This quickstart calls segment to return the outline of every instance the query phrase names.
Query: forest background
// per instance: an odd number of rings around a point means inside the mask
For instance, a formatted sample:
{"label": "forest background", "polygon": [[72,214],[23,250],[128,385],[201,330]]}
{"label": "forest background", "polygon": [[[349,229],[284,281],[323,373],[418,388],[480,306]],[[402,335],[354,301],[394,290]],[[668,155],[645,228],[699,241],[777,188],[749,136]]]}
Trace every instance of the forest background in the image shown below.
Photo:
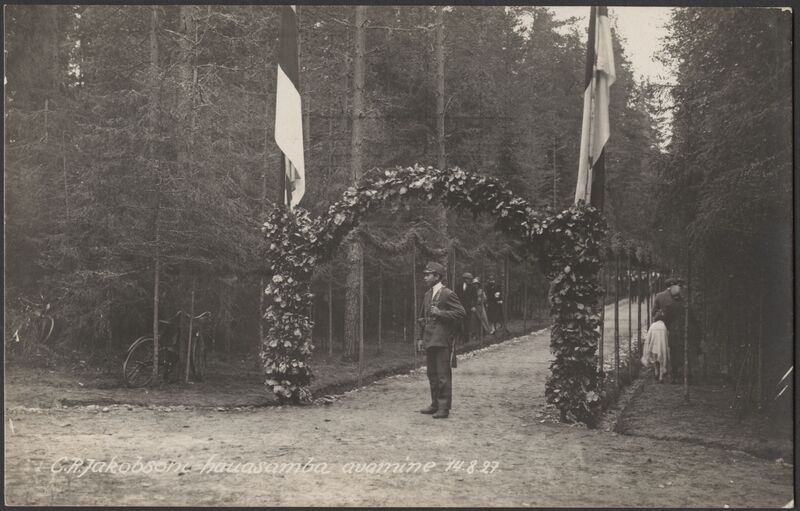
{"label": "forest background", "polygon": [[[59,319],[58,346],[101,363],[152,327],[154,282],[158,274],[161,316],[189,307],[188,289],[196,288],[197,309],[214,311],[216,350],[256,352],[259,341],[261,279],[266,276],[260,224],[278,196],[279,153],[273,137],[279,10],[271,6],[214,6],[6,5],[5,184],[5,300],[7,317],[13,315],[18,297],[45,295]],[[713,372],[733,377],[743,368],[777,381],[792,352],[792,97],[791,14],[774,8],[680,8],[673,10],[662,57],[676,72],[674,83],[635,82],[622,40],[614,36],[617,79],[611,90],[611,139],[606,147],[606,214],[612,230],[660,255],[665,271],[685,275],[689,258],[693,269],[692,296],[704,329],[699,348]],[[559,21],[548,7],[366,7],[364,58],[358,54],[353,6],[299,6],[301,67],[307,188],[301,206],[320,216],[365,169],[401,165],[447,165],[500,178],[535,207],[560,212],[573,202],[582,111],[586,27],[572,19]],[[353,307],[356,242],[365,258],[365,340],[374,339],[380,306],[382,327],[396,332],[413,323],[413,281],[432,252],[447,246],[457,259],[450,276],[466,271],[507,283],[509,316],[521,315],[524,281],[531,313],[547,314],[547,281],[493,226],[491,219],[462,216],[428,203],[392,203],[363,226],[365,242],[356,240],[314,275],[316,341],[327,339],[327,303],[334,305],[332,330],[346,357],[356,358]],[[353,103],[357,87],[363,95],[362,129],[354,144]],[[444,85],[444,139],[437,130],[437,89]],[[354,82],[354,67],[360,60],[364,70],[363,90]],[[398,242],[417,237],[416,250]],[[443,57],[444,75],[437,77],[437,63]]]}

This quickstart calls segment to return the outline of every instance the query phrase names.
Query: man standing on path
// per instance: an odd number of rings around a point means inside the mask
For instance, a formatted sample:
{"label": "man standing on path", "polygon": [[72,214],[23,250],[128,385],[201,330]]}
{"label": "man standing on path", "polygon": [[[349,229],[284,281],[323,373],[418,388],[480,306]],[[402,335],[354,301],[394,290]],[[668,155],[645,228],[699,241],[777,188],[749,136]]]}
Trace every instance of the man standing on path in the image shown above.
{"label": "man standing on path", "polygon": [[457,334],[459,323],[466,315],[457,294],[444,286],[442,280],[446,274],[445,267],[438,263],[429,262],[423,272],[425,284],[429,288],[424,297],[422,310],[419,318],[423,338],[417,342],[422,344],[426,352],[427,374],[429,381],[431,397],[431,405],[420,411],[425,414],[432,414],[434,418],[448,418],[452,400],[452,373],[450,363],[450,353],[453,348],[453,337]]}
{"label": "man standing on path", "polygon": [[[667,328],[669,339],[669,347],[671,380],[673,383],[682,375],[684,354],[684,330],[685,306],[682,294],[682,279],[667,279],[668,288],[655,296],[651,317],[656,318],[656,313],[660,314]],[[697,327],[690,312],[690,328]]]}
{"label": "man standing on path", "polygon": [[462,323],[460,332],[463,343],[467,343],[471,341],[471,337],[473,318],[477,319],[475,310],[477,303],[477,291],[473,284],[474,278],[470,272],[466,272],[462,275],[463,281],[461,285],[457,286],[456,293],[465,311],[465,316]]}

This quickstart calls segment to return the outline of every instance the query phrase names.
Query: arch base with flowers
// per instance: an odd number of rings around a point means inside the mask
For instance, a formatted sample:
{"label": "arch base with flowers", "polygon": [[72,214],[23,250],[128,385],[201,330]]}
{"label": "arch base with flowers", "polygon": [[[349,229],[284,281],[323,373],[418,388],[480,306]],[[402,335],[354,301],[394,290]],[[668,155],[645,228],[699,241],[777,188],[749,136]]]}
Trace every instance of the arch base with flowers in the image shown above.
{"label": "arch base with flowers", "polygon": [[595,208],[580,203],[556,214],[534,210],[524,199],[517,197],[497,179],[467,172],[458,168],[444,169],[416,166],[372,171],[365,175],[358,187],[348,189],[326,214],[312,219],[306,210],[298,208],[291,212],[276,205],[262,228],[266,241],[266,257],[272,277],[265,289],[264,319],[269,326],[261,343],[260,356],[264,366],[267,385],[280,400],[298,402],[310,399],[308,388],[312,379],[310,361],[313,348],[311,341],[312,322],[308,315],[311,305],[310,281],[314,267],[331,258],[336,248],[369,212],[389,201],[413,198],[440,202],[448,208],[492,215],[499,230],[521,242],[525,253],[536,258],[551,284],[549,293],[553,323],[551,334],[551,350],[555,356],[546,385],[546,399],[560,410],[562,420],[575,420],[593,425],[599,417],[603,374],[597,370],[597,349],[600,321],[598,299],[600,289],[597,275],[601,264],[600,249],[606,230],[604,219]]}

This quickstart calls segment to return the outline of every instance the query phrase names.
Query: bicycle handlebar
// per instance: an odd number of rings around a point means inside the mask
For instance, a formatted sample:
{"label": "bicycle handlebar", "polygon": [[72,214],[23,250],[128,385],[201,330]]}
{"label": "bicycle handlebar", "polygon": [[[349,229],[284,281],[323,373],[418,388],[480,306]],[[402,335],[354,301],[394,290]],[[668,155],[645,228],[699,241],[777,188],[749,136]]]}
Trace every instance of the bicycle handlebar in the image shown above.
{"label": "bicycle handlebar", "polygon": [[173,316],[168,319],[159,319],[160,324],[161,323],[168,324],[170,323],[178,317],[184,311],[180,310],[179,309]]}
{"label": "bicycle handlebar", "polygon": [[45,302],[42,296],[42,301],[38,302],[28,299],[24,297],[19,297],[19,300],[26,305],[44,310],[48,310],[51,304]]}
{"label": "bicycle handlebar", "polygon": [[182,315],[188,318],[195,319],[203,319],[207,317],[210,317],[211,313],[210,311],[206,311],[196,316],[191,316],[191,314],[187,313],[182,310],[178,310],[173,316],[168,319],[160,319],[159,322],[166,324],[168,324],[175,320],[178,316]]}

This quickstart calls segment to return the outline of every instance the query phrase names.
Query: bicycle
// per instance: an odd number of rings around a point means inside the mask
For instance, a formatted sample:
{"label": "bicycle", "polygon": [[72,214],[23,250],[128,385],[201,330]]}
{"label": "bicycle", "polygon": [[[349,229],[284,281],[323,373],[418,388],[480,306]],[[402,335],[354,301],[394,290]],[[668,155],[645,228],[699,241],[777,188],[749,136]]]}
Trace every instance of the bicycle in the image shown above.
{"label": "bicycle", "polygon": [[22,304],[22,319],[11,336],[11,348],[15,350],[21,350],[23,354],[28,354],[36,347],[46,343],[51,339],[55,325],[55,320],[49,313],[51,307],[41,296],[41,302],[36,302],[23,298],[18,299]]}
{"label": "bicycle", "polygon": [[[160,325],[159,336],[159,361],[158,378],[162,381],[169,382],[174,370],[176,378],[180,370],[178,366],[179,358],[178,344],[182,338],[180,324],[176,327],[175,320],[182,315],[198,322],[197,328],[193,330],[191,342],[191,353],[189,358],[190,374],[194,381],[202,381],[206,375],[207,357],[207,350],[205,338],[205,320],[211,316],[210,310],[193,317],[180,310],[168,320],[159,320]],[[128,348],[127,353],[123,366],[123,378],[127,386],[131,388],[137,388],[147,386],[153,379],[153,371],[154,339],[150,336],[141,336],[132,342]]]}

